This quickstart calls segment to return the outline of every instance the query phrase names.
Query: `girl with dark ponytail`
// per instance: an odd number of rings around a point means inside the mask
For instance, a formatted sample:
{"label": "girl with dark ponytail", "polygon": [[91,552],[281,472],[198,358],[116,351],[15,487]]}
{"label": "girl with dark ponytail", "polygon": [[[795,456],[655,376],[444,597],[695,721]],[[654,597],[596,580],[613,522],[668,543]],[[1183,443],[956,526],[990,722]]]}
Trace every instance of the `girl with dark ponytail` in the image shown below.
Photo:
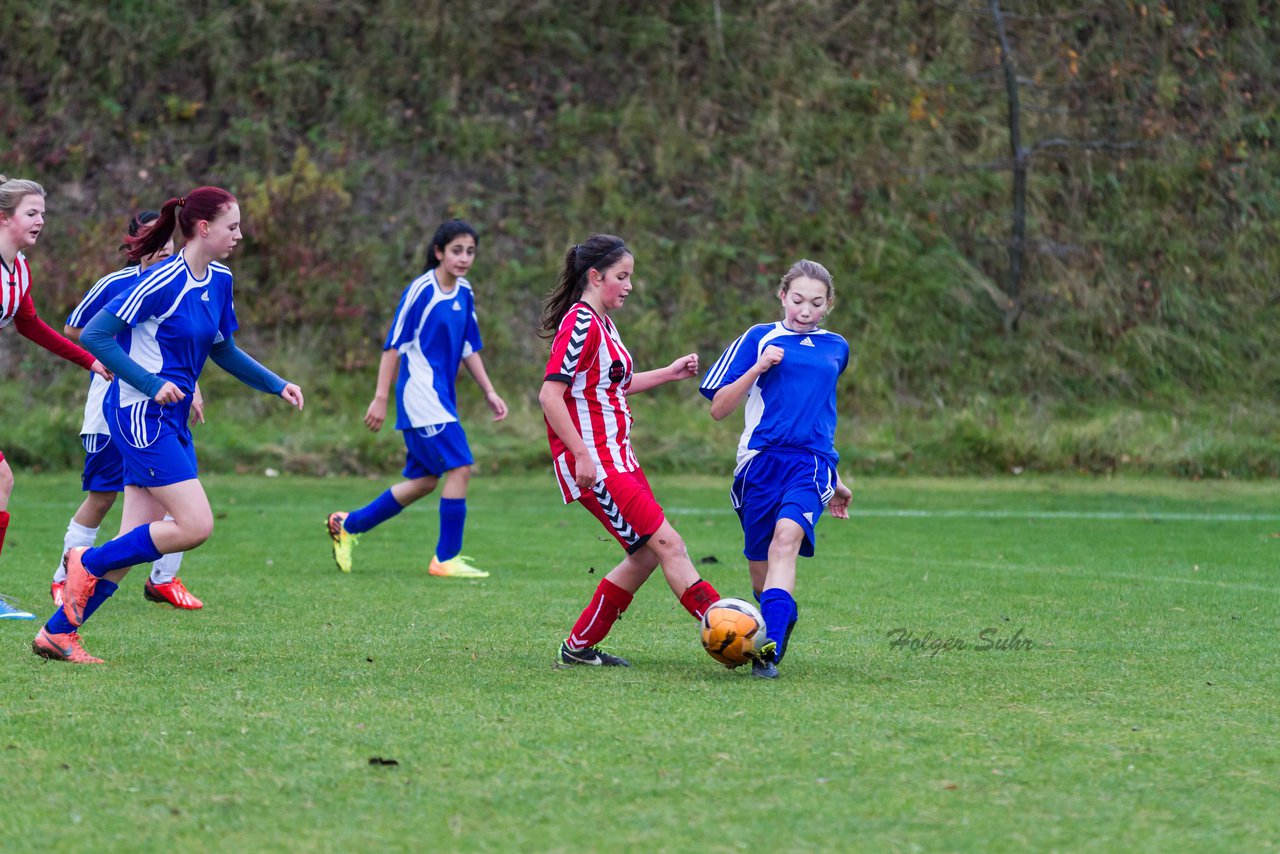
{"label": "girl with dark ponytail", "polygon": [[683,541],[664,516],[629,442],[632,418],[627,399],[632,394],[698,375],[698,355],[692,352],[659,369],[634,374],[632,360],[610,316],[623,305],[632,288],[633,256],[620,237],[599,233],[568,250],[559,280],[544,306],[542,329],[554,336],[540,394],[557,481],[566,504],[578,500],[624,548],[625,558],[603,578],[560,648],[559,659],[566,665],[629,666],[629,661],[596,648],[658,565],[674,594],[696,620],[720,597],[711,584],[699,577]]}
{"label": "girl with dark ponytail", "polygon": [[436,550],[426,570],[433,576],[483,579],[490,573],[473,565],[470,558],[461,554],[467,510],[466,497],[474,458],[457,414],[456,377],[464,365],[482,390],[495,422],[507,417],[507,407],[489,379],[480,354],[482,348],[472,286],[466,277],[478,251],[478,233],[467,221],[456,219],[441,224],[432,240],[424,273],[411,283],[402,296],[384,346],[373,400],[365,413],[364,424],[376,433],[385,422],[391,383],[396,377],[397,430],[401,431],[407,450],[402,480],[359,509],[329,513],[326,524],[336,565],[344,572],[351,572],[353,550],[359,536],[399,514],[405,507],[431,493],[443,478],[439,508],[439,529]]}
{"label": "girl with dark ponytail", "polygon": [[72,547],[64,559],[67,574],[62,605],[33,641],[33,651],[42,657],[79,663],[102,663],[81,647],[78,628],[111,596],[131,566],[155,561],[162,555],[198,547],[213,533],[213,514],[201,483],[188,421],[196,382],[208,358],[250,387],[279,397],[301,409],[304,401],[300,387],[278,377],[239,349],[233,336],[237,328],[231,271],[221,263],[241,240],[240,209],[233,195],[218,187],[201,187],[164,203],[157,219],[126,240],[128,259],[137,261],[162,249],[179,228],[186,240],[183,250],[149,269],[137,284],[110,300],[86,325],[80,340],[117,374],[102,404],[111,439],[122,451],[125,493],[121,535],[97,548]]}

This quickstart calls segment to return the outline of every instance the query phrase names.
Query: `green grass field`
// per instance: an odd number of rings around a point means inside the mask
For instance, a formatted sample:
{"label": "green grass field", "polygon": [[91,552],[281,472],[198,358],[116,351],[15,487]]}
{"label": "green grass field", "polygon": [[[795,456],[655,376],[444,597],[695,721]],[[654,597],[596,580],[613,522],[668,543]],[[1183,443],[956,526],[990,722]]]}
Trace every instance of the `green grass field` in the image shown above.
{"label": "green grass field", "polygon": [[[801,620],[779,680],[770,684],[718,666],[700,649],[694,624],[656,576],[616,627],[607,645],[633,661],[630,670],[557,669],[552,655],[600,576],[620,555],[583,510],[560,507],[549,476],[474,479],[466,551],[494,574],[483,582],[435,579],[424,572],[436,539],[434,497],[361,540],[351,576],[333,569],[321,524],[325,512],[371,500],[384,481],[214,476],[206,482],[219,522],[211,541],[187,558],[182,575],[208,607],[192,614],[144,602],[140,569],[85,629],[85,646],[109,665],[83,668],[41,661],[28,651],[36,623],[0,624],[0,742],[6,796],[0,848],[7,850],[536,850],[1264,850],[1280,842],[1276,611],[1280,598],[1280,486],[1265,484],[1060,479],[855,482],[855,519],[821,524],[818,557],[801,565]],[[0,589],[48,616],[47,578],[78,495],[76,477],[19,473]],[[750,595],[725,478],[657,476],[654,486],[703,569],[723,595]],[[979,650],[983,634],[1021,648]]]}

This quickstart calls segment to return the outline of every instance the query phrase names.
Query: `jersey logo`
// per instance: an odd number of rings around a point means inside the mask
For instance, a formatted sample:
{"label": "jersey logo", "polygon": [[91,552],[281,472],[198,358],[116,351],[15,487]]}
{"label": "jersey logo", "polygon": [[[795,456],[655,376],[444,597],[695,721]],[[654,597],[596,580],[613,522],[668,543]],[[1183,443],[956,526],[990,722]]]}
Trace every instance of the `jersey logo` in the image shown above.
{"label": "jersey logo", "polygon": [[803,512],[802,514],[809,523],[813,524],[813,512]]}
{"label": "jersey logo", "polygon": [[625,378],[625,364],[620,360],[613,360],[610,366],[608,375],[611,382],[615,383],[619,383]]}
{"label": "jersey logo", "polygon": [[807,336],[800,341],[800,346],[806,346],[813,347],[815,346],[813,342],[810,337]]}
{"label": "jersey logo", "polygon": [[462,310],[460,304],[459,305],[456,301],[453,303],[452,310],[455,311],[460,311]]}
{"label": "jersey logo", "polygon": [[203,292],[202,291],[201,300],[207,302],[209,301],[209,295],[207,290]]}

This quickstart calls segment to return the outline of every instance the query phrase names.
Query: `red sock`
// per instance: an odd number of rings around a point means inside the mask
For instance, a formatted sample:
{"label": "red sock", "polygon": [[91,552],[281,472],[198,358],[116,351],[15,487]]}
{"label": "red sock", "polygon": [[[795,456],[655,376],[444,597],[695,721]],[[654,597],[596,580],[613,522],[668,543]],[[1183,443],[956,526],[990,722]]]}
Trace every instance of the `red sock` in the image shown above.
{"label": "red sock", "polygon": [[567,640],[568,645],[575,650],[596,645],[606,637],[616,619],[621,615],[631,603],[633,595],[607,579],[602,578],[589,604],[577,620]]}
{"label": "red sock", "polygon": [[6,511],[0,511],[0,551],[2,553],[5,536],[10,519],[10,514]]}
{"label": "red sock", "polygon": [[721,598],[712,585],[707,581],[700,579],[686,590],[680,597],[680,602],[696,620],[701,620],[706,610],[713,604]]}

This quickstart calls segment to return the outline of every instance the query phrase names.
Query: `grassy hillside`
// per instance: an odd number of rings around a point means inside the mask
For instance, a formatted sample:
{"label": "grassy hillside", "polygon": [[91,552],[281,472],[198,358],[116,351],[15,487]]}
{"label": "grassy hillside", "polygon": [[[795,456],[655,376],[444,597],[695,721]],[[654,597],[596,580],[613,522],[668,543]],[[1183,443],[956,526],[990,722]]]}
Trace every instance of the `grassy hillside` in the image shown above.
{"label": "grassy hillside", "polygon": [[[491,372],[515,409],[514,423],[479,436],[496,465],[523,465],[541,458],[534,397],[546,346],[534,333],[539,306],[567,246],[596,230],[622,233],[637,252],[639,293],[618,321],[641,366],[696,348],[707,361],[748,324],[775,316],[770,288],[791,259],[813,256],[836,272],[839,306],[829,325],[851,339],[857,358],[842,387],[842,450],[858,469],[936,471],[1139,467],[1195,475],[1277,475],[1280,309],[1268,274],[1278,258],[1276,24],[1256,2],[1061,4],[1005,0],[1011,48],[1019,70],[1024,144],[1031,154],[1025,310],[1015,333],[1002,329],[1010,208],[1008,105],[986,2],[643,3],[245,2],[206,11],[144,1],[0,3],[7,48],[0,55],[0,119],[8,144],[0,172],[40,179],[50,190],[51,223],[33,257],[43,312],[56,318],[100,275],[118,266],[118,234],[128,213],[205,182],[227,186],[241,197],[249,239],[233,260],[245,343],[312,393],[303,436],[296,419],[206,440],[207,456],[278,458],[300,469],[382,467],[396,452],[357,433],[382,334],[401,289],[421,268],[426,240],[442,217],[467,216],[483,233],[476,280]],[[686,388],[660,391],[639,426],[655,465],[732,440],[732,426],[710,424]],[[74,436],[46,435],[44,411],[6,418],[6,452],[54,466],[76,459]],[[60,368],[2,335],[0,361],[30,384],[4,384],[5,412],[25,412]],[[211,379],[236,417],[262,411],[264,403]]]}

